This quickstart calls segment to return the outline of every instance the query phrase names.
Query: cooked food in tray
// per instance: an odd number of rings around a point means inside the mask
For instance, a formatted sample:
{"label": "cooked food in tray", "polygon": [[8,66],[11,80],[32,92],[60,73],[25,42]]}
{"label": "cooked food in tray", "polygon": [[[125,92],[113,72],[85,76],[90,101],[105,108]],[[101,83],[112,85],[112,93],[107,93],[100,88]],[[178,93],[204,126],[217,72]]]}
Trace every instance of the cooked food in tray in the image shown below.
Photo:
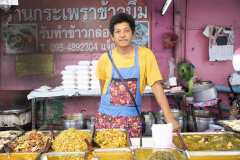
{"label": "cooked food in tray", "polygon": [[134,151],[136,160],[183,160],[183,158],[181,156],[176,150],[172,149],[168,148],[170,149],[137,149]]}
{"label": "cooked food in tray", "polygon": [[50,133],[48,134],[43,134],[42,132],[34,130],[30,131],[32,132],[29,132],[22,136],[17,138],[12,142],[9,142],[7,143],[9,147],[11,152],[40,152],[44,150],[46,146],[47,140],[50,139]]}
{"label": "cooked food in tray", "polygon": [[0,160],[35,160],[37,158],[38,154],[38,153],[31,154],[25,153],[15,153],[11,154],[11,159],[10,157],[9,159],[7,154],[0,154]]}
{"label": "cooked food in tray", "polygon": [[[182,135],[183,139],[185,143],[188,148],[188,151],[206,151],[225,150],[240,150],[240,137],[235,134],[203,134],[199,135],[195,134],[197,135]],[[173,140],[180,149],[182,149],[182,146],[177,136],[173,136]]]}
{"label": "cooked food in tray", "polygon": [[229,121],[223,121],[225,120],[219,121],[231,128],[236,131],[240,131],[240,120],[235,120],[237,119]]}
{"label": "cooked food in tray", "polygon": [[11,140],[21,133],[22,132],[10,131],[3,131],[5,132],[0,132],[0,148],[4,146],[3,145]]}
{"label": "cooked food in tray", "polygon": [[63,155],[59,154],[61,155],[47,155],[47,160],[84,160],[84,155],[82,154],[75,154]]}
{"label": "cooked food in tray", "polygon": [[[123,151],[114,151],[100,152],[96,152],[95,150],[95,154],[102,159],[99,160],[133,160],[132,154],[131,152]],[[87,159],[88,160],[92,160],[93,157],[95,157],[91,154],[88,154]]]}
{"label": "cooked food in tray", "polygon": [[86,143],[84,140],[85,138],[89,140],[91,135],[91,133],[79,130],[75,130],[74,128],[70,128],[70,129],[64,131],[54,138],[56,139],[52,141],[52,148],[53,148],[55,152],[65,152],[82,151],[87,151],[88,148]]}
{"label": "cooked food in tray", "polygon": [[102,148],[112,148],[127,147],[127,137],[126,133],[119,131],[116,129],[111,129],[109,130],[104,130],[96,133],[96,137],[94,139],[101,147]]}

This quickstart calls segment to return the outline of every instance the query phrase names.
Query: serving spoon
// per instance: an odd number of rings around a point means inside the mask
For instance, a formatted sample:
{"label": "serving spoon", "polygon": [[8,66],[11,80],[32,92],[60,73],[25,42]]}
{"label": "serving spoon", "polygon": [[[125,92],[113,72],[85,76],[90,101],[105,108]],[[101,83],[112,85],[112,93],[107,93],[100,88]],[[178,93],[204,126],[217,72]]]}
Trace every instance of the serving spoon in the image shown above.
{"label": "serving spoon", "polygon": [[94,150],[87,139],[84,139],[88,147],[90,153],[93,152],[91,153],[95,156],[90,160],[98,160],[101,158],[99,157],[95,154]]}

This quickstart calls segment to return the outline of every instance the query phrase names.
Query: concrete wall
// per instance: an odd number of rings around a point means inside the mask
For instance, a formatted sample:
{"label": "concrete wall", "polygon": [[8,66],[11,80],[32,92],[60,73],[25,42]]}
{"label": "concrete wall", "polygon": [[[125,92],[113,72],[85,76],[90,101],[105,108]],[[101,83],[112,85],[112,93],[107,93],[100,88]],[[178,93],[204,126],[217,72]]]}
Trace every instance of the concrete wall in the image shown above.
{"label": "concrete wall", "polygon": [[[183,5],[183,12],[182,16],[183,20],[183,42],[185,39],[185,28],[186,30],[186,43],[183,43],[183,50],[182,55],[189,60],[195,65],[196,69],[195,76],[204,81],[211,81],[216,84],[223,85],[227,85],[227,79],[230,74],[235,72],[232,65],[232,61],[222,61],[210,62],[208,59],[209,55],[208,50],[208,38],[202,34],[205,28],[209,24],[219,26],[228,27],[233,26],[235,35],[235,41],[237,42],[233,43],[234,47],[234,51],[240,47],[240,9],[239,11],[240,1],[238,0],[192,0],[187,2],[187,20],[185,17],[185,13],[186,5],[185,1],[182,1]],[[218,97],[222,99],[222,105],[229,106],[230,101],[228,99],[229,93],[224,93],[218,92]],[[184,52],[185,44],[186,46],[186,52]],[[186,25],[184,24],[186,20]]]}

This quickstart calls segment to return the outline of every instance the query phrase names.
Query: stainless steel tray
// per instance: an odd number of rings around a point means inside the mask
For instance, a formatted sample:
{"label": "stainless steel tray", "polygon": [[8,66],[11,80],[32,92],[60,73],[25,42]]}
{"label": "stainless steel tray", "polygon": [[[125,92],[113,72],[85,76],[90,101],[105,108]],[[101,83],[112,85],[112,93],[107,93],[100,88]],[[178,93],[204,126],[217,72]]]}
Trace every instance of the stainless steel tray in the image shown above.
{"label": "stainless steel tray", "polygon": [[[31,154],[35,154],[39,155],[39,153],[10,153],[10,155],[19,155],[23,154],[27,155]],[[0,153],[0,157],[1,159],[1,155],[7,155],[7,153]]]}
{"label": "stainless steel tray", "polygon": [[[12,132],[20,132],[20,133],[10,140],[10,142],[14,140],[18,137],[22,136],[24,134],[20,131],[14,130],[9,130]],[[4,146],[3,146],[1,147],[0,148],[0,153],[4,153]],[[0,133],[8,132],[10,131],[0,131]]]}
{"label": "stainless steel tray", "polygon": [[86,152],[51,152],[49,153],[43,153],[41,156],[40,160],[47,160],[47,155],[56,155],[54,156],[59,155],[66,155],[79,154],[84,155],[84,159],[86,159],[86,154],[87,156]]}
{"label": "stainless steel tray", "polygon": [[[187,160],[187,159],[186,155],[183,155],[186,153],[181,153],[181,154],[174,148],[152,148],[146,147],[148,148],[144,148],[142,149],[144,151],[146,149],[152,149],[153,151],[153,153],[157,151],[163,151],[174,152],[175,154],[175,158],[179,160]],[[137,160],[139,160],[136,153],[137,150],[141,150],[140,148],[135,149],[133,150],[134,158]]]}
{"label": "stainless steel tray", "polygon": [[[90,145],[91,144],[93,136],[93,131],[89,129],[80,129],[80,131],[88,132],[91,133],[89,141]],[[62,130],[58,132],[60,133],[59,134],[65,131],[66,130]],[[77,130],[79,130],[78,128]]]}
{"label": "stainless steel tray", "polygon": [[[27,133],[30,133],[32,131],[28,131],[24,134],[20,134],[16,137],[11,140],[11,142],[15,140],[17,138],[23,136]],[[47,134],[52,132],[49,130],[46,130],[42,131],[38,131],[44,134]],[[54,136],[58,135],[59,133],[59,131],[57,130],[53,130]],[[4,151],[4,150],[2,147],[3,152],[1,152],[1,149],[0,151],[2,154]],[[28,153],[32,153],[32,152],[28,152]],[[36,152],[34,152],[34,153],[38,153]],[[51,142],[50,141],[50,143],[51,143]]]}
{"label": "stainless steel tray", "polygon": [[[132,154],[133,160],[135,160],[135,158],[134,154],[130,148],[103,148],[99,149],[94,149],[94,151],[96,154],[100,152],[116,152],[123,151],[130,152]],[[88,152],[87,152],[85,160],[87,160],[87,158],[90,153]]]}
{"label": "stainless steel tray", "polygon": [[[240,140],[240,135],[234,132],[230,132],[228,131],[226,132],[193,132],[179,133],[182,135],[220,135],[231,134],[237,136]],[[202,153],[206,153],[214,155],[218,155],[218,153],[222,153],[220,154],[225,155],[224,153],[229,153],[226,155],[231,155],[231,153],[239,152],[240,150],[219,150],[215,151],[189,151],[187,152],[191,155],[197,155]],[[173,133],[173,136],[177,136],[177,134],[175,133]]]}
{"label": "stainless steel tray", "polygon": [[[130,148],[132,145],[129,135],[126,129],[115,129],[122,132],[124,132],[127,136],[127,147],[121,147],[124,148]],[[103,130],[108,130],[108,131],[111,129],[96,129],[96,132],[105,131]],[[100,148],[103,149],[110,149],[108,148]],[[94,149],[97,150],[98,150],[98,148]],[[93,138],[95,138],[94,136]]]}
{"label": "stainless steel tray", "polygon": [[217,123],[218,124],[222,126],[226,131],[230,131],[238,133],[240,133],[240,131],[233,130],[232,128],[222,123],[222,121],[227,121],[227,122],[232,120],[218,120]]}
{"label": "stainless steel tray", "polygon": [[231,155],[239,155],[240,157],[240,152],[238,151],[189,151],[189,155],[192,156],[216,156]]}

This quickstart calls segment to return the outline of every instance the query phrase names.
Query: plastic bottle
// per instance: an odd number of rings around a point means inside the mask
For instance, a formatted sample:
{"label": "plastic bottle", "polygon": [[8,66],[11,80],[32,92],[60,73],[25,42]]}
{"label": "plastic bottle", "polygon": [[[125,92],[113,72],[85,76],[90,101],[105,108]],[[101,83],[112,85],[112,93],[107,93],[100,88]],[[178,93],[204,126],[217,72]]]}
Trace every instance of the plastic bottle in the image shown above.
{"label": "plastic bottle", "polygon": [[172,133],[172,123],[167,123],[169,124],[153,124],[152,129],[152,136],[153,148],[172,148],[172,140],[173,142]]}

